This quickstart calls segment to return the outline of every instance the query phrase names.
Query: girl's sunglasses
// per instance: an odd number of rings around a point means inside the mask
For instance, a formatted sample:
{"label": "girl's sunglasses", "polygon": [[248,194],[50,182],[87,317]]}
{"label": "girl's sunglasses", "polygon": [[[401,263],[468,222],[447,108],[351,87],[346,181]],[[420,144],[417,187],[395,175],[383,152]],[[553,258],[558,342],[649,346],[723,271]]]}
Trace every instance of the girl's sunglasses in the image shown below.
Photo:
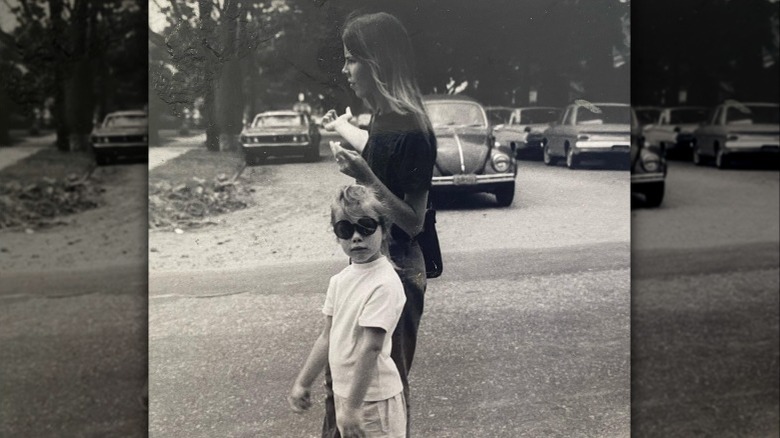
{"label": "girl's sunglasses", "polygon": [[377,230],[379,223],[375,220],[368,217],[364,217],[357,220],[357,223],[353,223],[346,220],[339,221],[334,224],[334,232],[339,239],[351,239],[356,229],[361,236],[370,236]]}

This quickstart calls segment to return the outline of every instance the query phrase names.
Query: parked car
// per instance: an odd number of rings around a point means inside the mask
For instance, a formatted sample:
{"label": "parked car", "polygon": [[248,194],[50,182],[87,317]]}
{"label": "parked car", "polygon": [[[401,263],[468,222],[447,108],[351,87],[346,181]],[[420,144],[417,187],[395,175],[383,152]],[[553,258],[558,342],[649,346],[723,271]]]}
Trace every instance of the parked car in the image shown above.
{"label": "parked car", "polygon": [[515,108],[503,106],[486,106],[484,108],[488,118],[488,121],[491,127],[494,127],[499,125],[508,123],[510,117],[514,109]]}
{"label": "parked car", "polygon": [[437,156],[432,184],[432,193],[453,192],[484,192],[494,194],[499,206],[510,206],[514,198],[517,167],[514,152],[509,148],[496,143],[484,108],[474,99],[460,95],[434,95],[423,98],[437,139]]}
{"label": "parked car", "polygon": [[644,129],[646,125],[657,123],[662,111],[662,107],[650,106],[636,106],[634,109],[636,119],[640,129]]}
{"label": "parked car", "polygon": [[108,164],[120,157],[131,158],[137,158],[148,160],[148,114],[141,110],[130,110],[113,112],[106,115],[102,123],[95,127],[90,135],[91,147],[98,165]]}
{"label": "parked car", "polygon": [[732,158],[739,156],[758,155],[777,159],[780,147],[780,106],[776,103],[743,103],[731,100],[714,108],[708,121],[694,131],[693,162],[698,165],[702,165],[708,158],[714,158],[716,166],[721,169],[728,167]]}
{"label": "parked car", "polygon": [[575,169],[579,167],[582,159],[590,157],[600,157],[616,160],[628,168],[628,164],[630,152],[630,117],[631,109],[628,104],[616,103],[591,103],[583,100],[579,100],[567,107],[559,122],[555,123],[544,132],[543,159],[546,165],[555,165],[559,159],[565,159],[568,168]]}
{"label": "parked car", "polygon": [[656,146],[649,145],[644,139],[641,127],[633,109],[631,115],[631,191],[643,195],[645,199],[645,205],[649,207],[657,207],[662,203],[665,191],[665,181],[667,170],[666,161],[663,149]]}
{"label": "parked car", "polygon": [[240,136],[240,142],[247,164],[254,164],[265,161],[267,157],[301,156],[310,161],[315,161],[319,159],[319,148],[321,136],[319,130],[307,113],[292,111],[267,111],[256,115],[251,124],[244,129]]}
{"label": "parked car", "polygon": [[515,150],[516,158],[529,157],[538,158],[542,156],[543,133],[546,128],[560,118],[561,109],[552,107],[522,107],[513,110],[507,123],[495,126],[494,131],[496,140],[503,145],[508,145]]}
{"label": "parked car", "polygon": [[657,122],[644,127],[643,131],[644,141],[650,145],[664,149],[667,157],[690,157],[693,144],[693,131],[706,120],[709,110],[704,107],[684,106],[686,107],[672,107],[663,109]]}

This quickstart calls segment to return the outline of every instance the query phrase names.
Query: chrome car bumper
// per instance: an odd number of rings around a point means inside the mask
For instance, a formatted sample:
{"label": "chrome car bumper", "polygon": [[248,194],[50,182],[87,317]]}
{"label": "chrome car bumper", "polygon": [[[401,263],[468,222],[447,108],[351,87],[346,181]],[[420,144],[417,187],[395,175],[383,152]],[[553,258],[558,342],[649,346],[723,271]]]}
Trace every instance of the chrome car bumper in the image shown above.
{"label": "chrome car bumper", "polygon": [[93,148],[98,149],[102,151],[107,150],[114,150],[133,149],[146,148],[148,147],[147,143],[139,142],[128,142],[124,143],[116,142],[103,142],[101,143],[92,143]]}
{"label": "chrome car bumper", "polygon": [[297,148],[304,148],[310,146],[310,142],[306,142],[284,143],[242,143],[242,146],[247,149],[265,149],[274,150],[288,148],[292,149]]}
{"label": "chrome car bumper", "polygon": [[759,139],[751,140],[727,141],[723,147],[724,151],[728,153],[756,153],[777,154],[780,150],[780,142],[775,141],[775,142]]}
{"label": "chrome car bumper", "polygon": [[650,183],[663,182],[665,181],[665,177],[664,173],[658,172],[653,173],[633,174],[631,176],[631,184],[637,184]]}
{"label": "chrome car bumper", "polygon": [[575,143],[572,150],[575,155],[581,153],[607,153],[611,154],[620,153],[630,153],[630,139],[628,139],[624,142],[618,141],[619,142],[611,141],[579,141]]}
{"label": "chrome car bumper", "polygon": [[432,179],[432,188],[442,189],[465,190],[475,189],[476,190],[488,190],[494,187],[515,182],[515,173],[504,174],[474,175],[469,174],[465,175],[435,176]]}

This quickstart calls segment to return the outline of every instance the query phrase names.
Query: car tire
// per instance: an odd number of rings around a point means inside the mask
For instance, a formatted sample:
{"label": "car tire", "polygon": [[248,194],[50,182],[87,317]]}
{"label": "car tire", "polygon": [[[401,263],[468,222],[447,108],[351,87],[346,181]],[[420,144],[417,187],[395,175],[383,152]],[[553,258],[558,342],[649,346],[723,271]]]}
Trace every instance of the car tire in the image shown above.
{"label": "car tire", "polygon": [[696,165],[701,167],[704,163],[704,158],[701,154],[698,145],[693,146],[692,155],[692,162]]}
{"label": "car tire", "polygon": [[548,144],[545,144],[542,149],[542,157],[544,164],[548,165],[549,166],[554,166],[557,162],[557,158],[552,156],[549,151],[549,147]]}
{"label": "car tire", "polygon": [[507,184],[495,190],[494,194],[497,200],[497,204],[501,207],[507,207],[511,205],[513,201],[515,193],[515,184],[513,181],[511,184]]}
{"label": "car tire", "polygon": [[665,182],[658,182],[656,183],[646,184],[646,186],[642,192],[645,197],[645,202],[646,206],[651,207],[658,207],[662,203],[664,195],[665,189]]}
{"label": "car tire", "polygon": [[112,162],[111,157],[106,154],[99,153],[101,154],[96,154],[96,163],[101,166],[109,165]]}
{"label": "car tire", "polygon": [[305,157],[306,161],[313,162],[318,162],[320,158],[319,149],[318,145],[314,145],[316,146],[312,148],[306,152]]}
{"label": "car tire", "polygon": [[719,147],[716,152],[715,160],[715,164],[718,169],[728,169],[730,164],[729,158],[725,152]]}
{"label": "car tire", "polygon": [[573,152],[573,148],[570,147],[566,149],[566,165],[569,169],[574,170],[578,168],[579,166],[579,157],[575,156]]}

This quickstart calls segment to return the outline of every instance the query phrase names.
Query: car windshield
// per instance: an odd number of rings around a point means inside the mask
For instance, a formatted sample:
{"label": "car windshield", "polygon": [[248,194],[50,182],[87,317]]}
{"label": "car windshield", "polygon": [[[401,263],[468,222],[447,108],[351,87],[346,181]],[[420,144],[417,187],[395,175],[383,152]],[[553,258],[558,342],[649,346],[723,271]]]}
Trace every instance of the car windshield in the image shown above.
{"label": "car windshield", "polygon": [[670,110],[669,115],[669,124],[697,124],[706,121],[708,116],[708,110],[704,108],[687,108],[685,109],[680,109]]}
{"label": "car windshield", "polygon": [[298,127],[305,124],[303,115],[289,115],[275,115],[257,116],[252,126],[255,127]]}
{"label": "car windshield", "polygon": [[555,109],[525,109],[520,112],[519,124],[539,124],[550,123],[558,120],[560,116],[559,110]]}
{"label": "car windshield", "polygon": [[[590,108],[581,105],[577,110],[577,124],[630,124],[630,108],[626,106],[602,106]],[[599,110],[596,112],[592,111],[594,110]]]}
{"label": "car windshield", "polygon": [[434,127],[450,126],[477,126],[482,127],[487,126],[487,122],[481,108],[478,104],[466,102],[430,102],[426,104],[426,109],[431,122]]}
{"label": "car windshield", "polygon": [[644,124],[649,124],[654,123],[658,120],[661,111],[657,109],[638,109],[635,111],[639,123]]}
{"label": "car windshield", "polygon": [[500,109],[485,109],[489,120],[492,125],[504,124],[507,123],[511,115],[512,109],[507,109],[502,108]]}
{"label": "car windshield", "polygon": [[729,107],[726,114],[726,122],[729,124],[776,124],[780,123],[780,106],[773,106],[741,105],[737,106]]}
{"label": "car windshield", "polygon": [[116,116],[108,116],[105,121],[103,127],[132,127],[147,126],[148,123],[146,115],[118,115]]}

